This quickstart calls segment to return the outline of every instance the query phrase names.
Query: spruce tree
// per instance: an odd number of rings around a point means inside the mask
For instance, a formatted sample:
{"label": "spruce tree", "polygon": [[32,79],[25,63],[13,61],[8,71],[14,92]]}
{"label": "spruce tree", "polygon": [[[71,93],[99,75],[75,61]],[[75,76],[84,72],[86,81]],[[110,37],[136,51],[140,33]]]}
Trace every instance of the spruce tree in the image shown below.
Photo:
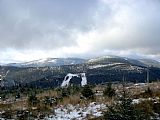
{"label": "spruce tree", "polygon": [[115,103],[111,106],[108,106],[108,108],[107,112],[105,112],[103,119],[104,120],[145,120],[143,119],[147,120],[150,120],[151,118],[151,116],[146,116],[144,110],[142,109],[137,109],[133,103],[132,102],[132,98],[128,96],[128,94],[125,89],[125,87],[123,84],[123,90],[121,96],[119,96],[116,102],[113,102]]}
{"label": "spruce tree", "polygon": [[91,98],[93,98],[94,93],[93,92],[89,85],[85,85],[82,90],[81,92],[82,96],[83,96],[88,99]]}
{"label": "spruce tree", "polygon": [[105,97],[106,96],[110,98],[113,98],[111,97],[115,96],[115,89],[112,88],[112,84],[110,83],[108,83],[106,88],[105,89],[103,93]]}

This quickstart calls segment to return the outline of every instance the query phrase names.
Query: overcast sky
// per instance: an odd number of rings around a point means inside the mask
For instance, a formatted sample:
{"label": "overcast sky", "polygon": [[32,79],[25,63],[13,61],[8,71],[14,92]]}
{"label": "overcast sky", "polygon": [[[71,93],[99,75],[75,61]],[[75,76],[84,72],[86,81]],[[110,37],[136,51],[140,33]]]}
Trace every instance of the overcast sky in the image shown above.
{"label": "overcast sky", "polygon": [[160,62],[160,0],[0,0],[0,63],[28,61],[48,57],[79,57],[84,58],[95,57],[103,55],[116,55],[136,58],[140,57],[144,57],[156,59]]}

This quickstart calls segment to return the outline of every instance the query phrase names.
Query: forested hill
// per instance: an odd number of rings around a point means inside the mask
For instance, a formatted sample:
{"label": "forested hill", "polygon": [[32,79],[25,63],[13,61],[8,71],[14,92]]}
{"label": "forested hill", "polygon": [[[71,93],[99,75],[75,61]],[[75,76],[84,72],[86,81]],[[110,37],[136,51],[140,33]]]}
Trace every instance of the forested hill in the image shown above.
{"label": "forested hill", "polygon": [[[101,84],[106,82],[121,81],[122,81],[123,75],[127,81],[134,82],[146,82],[147,70],[149,70],[149,75],[150,81],[160,80],[160,69],[158,65],[158,62],[147,62],[143,62],[139,60],[129,59],[130,58],[125,58],[114,56],[103,56],[105,57],[94,58],[96,59],[83,60],[80,62],[77,58],[78,62],[73,63],[68,65],[69,62],[64,62],[68,64],[59,65],[51,66],[50,65],[43,67],[34,67],[36,66],[28,67],[21,67],[9,65],[1,66],[0,68],[1,82],[1,86],[11,86],[17,84],[17,83],[26,84],[26,83],[31,84],[38,86],[44,87],[53,86],[60,86],[60,85],[64,79],[65,76],[69,73],[77,74],[80,73],[86,73],[87,81],[88,84]],[[8,73],[5,78],[1,77],[4,76],[8,71]]]}

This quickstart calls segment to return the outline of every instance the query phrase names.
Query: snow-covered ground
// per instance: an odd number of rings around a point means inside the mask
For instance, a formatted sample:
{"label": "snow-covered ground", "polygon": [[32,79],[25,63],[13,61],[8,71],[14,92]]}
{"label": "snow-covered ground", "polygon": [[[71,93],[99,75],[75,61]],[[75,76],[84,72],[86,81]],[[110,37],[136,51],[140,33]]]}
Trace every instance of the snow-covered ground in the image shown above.
{"label": "snow-covered ground", "polygon": [[106,108],[106,105],[105,105],[101,103],[97,103],[93,102],[88,105],[89,106],[83,107],[79,105],[74,106],[69,104],[69,105],[64,106],[60,106],[56,108],[55,109],[55,115],[51,116],[48,118],[45,119],[50,120],[72,120],[70,119],[82,120],[86,118],[88,116],[97,117],[102,116],[102,110],[103,112]]}
{"label": "snow-covered ground", "polygon": [[154,98],[144,98],[134,99],[132,100],[132,104],[138,104],[144,101],[150,100],[155,102],[153,103],[157,103],[158,102],[160,98],[158,97]]}

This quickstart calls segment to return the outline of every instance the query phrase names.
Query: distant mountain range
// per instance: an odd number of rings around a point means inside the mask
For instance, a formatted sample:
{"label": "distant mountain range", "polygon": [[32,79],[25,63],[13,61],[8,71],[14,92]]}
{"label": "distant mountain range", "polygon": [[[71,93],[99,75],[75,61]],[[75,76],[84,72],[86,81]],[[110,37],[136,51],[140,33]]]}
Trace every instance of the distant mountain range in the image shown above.
{"label": "distant mountain range", "polygon": [[23,67],[45,67],[49,66],[47,67],[59,66],[68,65],[81,64],[86,62],[86,61],[85,59],[75,58],[47,58],[45,59],[41,59],[28,62],[20,63],[11,63],[3,65],[6,66]]}
{"label": "distant mountain range", "polygon": [[[0,81],[0,86],[12,86],[16,84],[27,84],[38,87],[47,87],[52,86],[56,87],[61,85],[64,80],[65,76],[70,73],[72,74],[76,74],[85,73],[88,85],[89,84],[101,84],[107,82],[123,81],[122,80],[123,76],[125,76],[126,80],[132,82],[145,82],[146,80],[147,73],[147,69],[149,69],[149,76],[150,81],[160,80],[160,62],[154,60],[146,59],[133,59],[124,57],[114,56],[104,56],[100,57],[91,59],[69,58],[50,58],[37,60],[29,62],[21,63],[12,63],[0,66],[0,75],[1,79],[6,73],[8,73],[4,79]],[[70,80],[74,83],[78,83],[75,81],[80,78],[75,78],[75,80]]]}
{"label": "distant mountain range", "polygon": [[111,56],[112,55],[108,56],[104,56],[96,58],[90,59],[74,58],[48,58],[36,60],[28,62],[18,63],[11,63],[3,65],[3,66],[7,66],[22,67],[52,67],[56,66],[71,65],[81,64],[94,63],[106,63],[104,64],[113,63],[128,63],[136,65],[144,66],[148,66],[159,67],[160,69],[160,62],[156,61],[157,60],[147,59],[134,59],[123,57],[115,56]]}

